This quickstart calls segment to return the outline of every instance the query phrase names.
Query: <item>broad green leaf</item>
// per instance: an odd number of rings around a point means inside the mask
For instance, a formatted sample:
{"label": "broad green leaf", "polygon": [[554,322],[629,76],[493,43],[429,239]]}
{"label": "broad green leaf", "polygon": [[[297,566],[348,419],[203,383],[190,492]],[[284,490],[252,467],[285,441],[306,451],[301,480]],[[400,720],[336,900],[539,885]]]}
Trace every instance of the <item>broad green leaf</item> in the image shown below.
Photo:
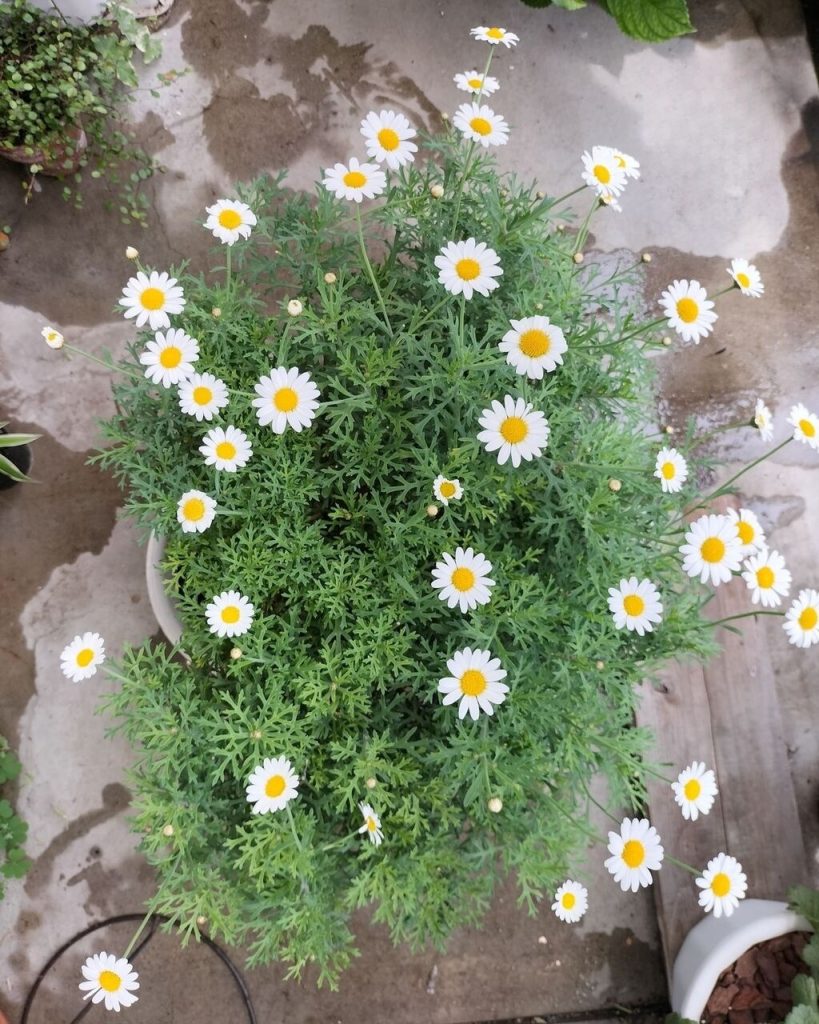
{"label": "broad green leaf", "polygon": [[5,475],[18,482],[29,481],[29,478],[23,473],[7,458],[0,453],[0,475]]}
{"label": "broad green leaf", "polygon": [[624,33],[636,39],[648,42],[661,42],[694,31],[688,12],[686,0],[608,0],[609,10]]}
{"label": "broad green leaf", "polygon": [[583,8],[586,6],[586,0],[553,0],[555,6],[557,6],[567,10],[575,10]]}
{"label": "broad green leaf", "polygon": [[31,443],[42,436],[37,434],[24,434],[10,434],[0,435],[0,447],[15,447]]}

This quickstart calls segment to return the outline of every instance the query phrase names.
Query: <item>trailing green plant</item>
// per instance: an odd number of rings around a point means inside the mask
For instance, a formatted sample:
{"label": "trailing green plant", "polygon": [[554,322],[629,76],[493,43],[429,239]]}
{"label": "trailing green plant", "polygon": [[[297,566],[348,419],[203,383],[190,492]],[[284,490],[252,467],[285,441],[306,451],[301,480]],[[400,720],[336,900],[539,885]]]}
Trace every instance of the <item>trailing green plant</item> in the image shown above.
{"label": "trailing green plant", "polygon": [[[615,19],[620,29],[628,36],[646,42],[661,42],[693,32],[686,0],[597,0],[600,6]],[[587,6],[586,0],[522,0],[528,7],[543,8],[553,5],[568,10],[578,10]]]}
{"label": "trailing green plant", "polygon": [[[31,864],[22,848],[27,834],[27,825],[15,812],[10,802],[5,798],[0,798],[0,809],[0,874],[6,879],[23,877]],[[0,736],[0,787],[18,778],[21,768],[19,761],[10,751],[6,740]],[[0,900],[5,892],[5,885],[0,880]]]}
{"label": "trailing green plant", "polygon": [[[104,20],[89,25],[69,23],[54,4],[54,10],[46,13],[25,0],[1,0],[0,5],[0,148],[20,147],[31,156],[43,151],[46,159],[63,163],[69,176],[63,181],[62,196],[81,207],[84,172],[111,184],[123,222],[145,224],[148,202],[141,190],[142,183],[158,169],[154,160],[135,142],[125,122],[125,109],[138,84],[135,62],[138,56],[146,64],[156,60],[162,50],[157,40],[121,4],[113,4]],[[82,127],[88,139],[88,149],[80,153],[77,139],[70,131]],[[42,165],[31,164],[32,177],[24,184],[27,200],[33,192],[33,182]],[[179,73],[171,71],[159,76],[159,85],[169,84]]]}

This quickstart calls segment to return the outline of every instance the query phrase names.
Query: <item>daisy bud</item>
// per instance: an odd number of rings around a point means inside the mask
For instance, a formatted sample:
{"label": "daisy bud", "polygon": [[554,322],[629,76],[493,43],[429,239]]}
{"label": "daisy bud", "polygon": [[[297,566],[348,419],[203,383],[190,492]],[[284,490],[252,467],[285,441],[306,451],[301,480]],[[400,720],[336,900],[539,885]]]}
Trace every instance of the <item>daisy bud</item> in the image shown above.
{"label": "daisy bud", "polygon": [[565,229],[565,224],[561,222],[558,222],[555,226],[555,230],[562,233]]}
{"label": "daisy bud", "polygon": [[543,308],[543,303],[541,302],[537,302],[534,307],[538,310],[542,310]]}
{"label": "daisy bud", "polygon": [[616,493],[620,491],[622,486],[621,481],[615,478],[609,480],[608,486],[610,490]]}
{"label": "daisy bud", "polygon": [[432,197],[438,199],[444,196],[444,189],[442,185],[438,183],[434,183],[436,184],[431,185],[429,190]]}
{"label": "daisy bud", "polygon": [[241,649],[237,647],[233,647],[230,651],[230,658],[234,660],[241,658],[243,653]]}
{"label": "daisy bud", "polygon": [[377,787],[377,780],[373,777],[368,777],[365,783],[366,787],[371,790]]}
{"label": "daisy bud", "polygon": [[197,916],[197,926],[202,927],[207,924],[207,919],[204,915]]}
{"label": "daisy bud", "polygon": [[256,741],[260,740],[262,738],[262,734],[261,730],[257,729],[253,729],[250,734],[250,738]]}
{"label": "daisy bud", "polygon": [[127,246],[125,252],[126,257],[130,260],[134,260],[138,259],[139,255],[139,251],[135,247],[131,246]]}
{"label": "daisy bud", "polygon": [[665,432],[669,435],[673,435],[675,432],[674,426],[668,425],[665,428]]}
{"label": "daisy bud", "polygon": [[441,116],[442,121],[447,122],[450,120],[449,115],[447,112],[443,112],[442,111]]}
{"label": "daisy bud", "polygon": [[573,254],[572,260],[577,264],[581,264],[584,259],[584,254],[580,252],[577,252]]}
{"label": "daisy bud", "polygon": [[431,504],[426,507],[426,512],[427,516],[431,518],[435,518],[438,514],[439,510],[439,506],[435,504]]}
{"label": "daisy bud", "polygon": [[62,334],[50,326],[46,326],[41,329],[41,334],[48,346],[54,349],[60,349],[64,343],[64,338]]}
{"label": "daisy bud", "polygon": [[672,343],[672,339],[668,336],[664,336],[662,340],[662,344],[667,347],[670,347]]}
{"label": "daisy bud", "polygon": [[503,807],[503,803],[500,797],[492,797],[488,802],[488,808],[490,812],[495,813],[500,813]]}
{"label": "daisy bud", "polygon": [[212,312],[213,317],[217,318],[221,317],[222,312],[220,307],[213,307]]}
{"label": "daisy bud", "polygon": [[303,311],[303,305],[299,300],[293,299],[288,302],[287,309],[289,315],[295,317],[300,315]]}
{"label": "daisy bud", "polygon": [[163,827],[162,832],[164,836],[169,838],[173,836],[175,831],[173,825],[168,824]]}
{"label": "daisy bud", "polygon": [[544,198],[544,194],[541,190],[536,192],[536,197],[538,200],[542,200]]}
{"label": "daisy bud", "polygon": [[642,262],[646,263],[650,263],[652,260],[652,255],[649,253],[643,253],[641,257]]}
{"label": "daisy bud", "polygon": [[545,945],[549,944],[548,943],[548,939],[543,935],[542,935],[538,937],[538,944]]}
{"label": "daisy bud", "polygon": [[178,729],[176,726],[172,726],[169,730],[169,734],[172,735],[176,735],[178,731]]}
{"label": "daisy bud", "polygon": [[324,275],[324,281],[328,284],[333,284],[337,282],[337,278],[334,272],[329,272]]}

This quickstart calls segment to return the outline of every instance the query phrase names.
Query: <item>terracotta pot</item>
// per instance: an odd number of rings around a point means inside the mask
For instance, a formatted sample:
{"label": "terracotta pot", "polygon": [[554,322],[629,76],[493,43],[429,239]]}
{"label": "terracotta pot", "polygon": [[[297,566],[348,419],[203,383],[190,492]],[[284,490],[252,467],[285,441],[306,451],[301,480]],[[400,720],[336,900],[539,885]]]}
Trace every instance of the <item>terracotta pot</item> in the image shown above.
{"label": "terracotta pot", "polygon": [[63,136],[54,138],[40,147],[19,146],[15,147],[0,147],[0,155],[12,161],[28,166],[35,164],[40,166],[39,173],[54,177],[62,177],[75,173],[79,168],[88,144],[86,135],[81,126],[72,126]]}

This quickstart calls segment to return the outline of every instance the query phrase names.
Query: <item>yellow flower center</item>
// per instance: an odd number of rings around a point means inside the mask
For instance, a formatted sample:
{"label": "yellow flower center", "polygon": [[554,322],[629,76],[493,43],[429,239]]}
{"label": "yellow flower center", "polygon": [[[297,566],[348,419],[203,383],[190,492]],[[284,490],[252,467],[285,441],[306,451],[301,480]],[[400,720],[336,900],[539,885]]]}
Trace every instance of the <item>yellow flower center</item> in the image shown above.
{"label": "yellow flower center", "polygon": [[764,589],[770,588],[774,585],[775,577],[773,570],[768,566],[764,566],[756,572],[758,586]]}
{"label": "yellow flower center", "polygon": [[475,117],[470,120],[470,126],[478,135],[485,136],[491,134],[492,128],[491,124],[487,119],[480,117]]}
{"label": "yellow flower center", "polygon": [[471,88],[476,89],[480,89],[483,83],[481,78],[470,78],[467,83]]}
{"label": "yellow flower center", "polygon": [[398,134],[393,129],[384,127],[378,133],[377,138],[383,149],[387,151],[393,151],[399,147],[400,141]]}
{"label": "yellow flower center", "polygon": [[684,794],[687,799],[691,801],[696,800],[699,796],[702,788],[700,782],[696,779],[690,779],[684,786]]}
{"label": "yellow flower center", "polygon": [[362,188],[366,183],[367,179],[365,174],[357,170],[350,170],[344,175],[343,180],[345,185],[351,188]]}
{"label": "yellow flower center", "polygon": [[218,220],[221,227],[231,230],[238,228],[242,223],[241,215],[235,209],[224,209],[219,213]]}
{"label": "yellow flower center", "polygon": [[272,775],[267,781],[265,785],[265,796],[272,798],[279,797],[284,791],[286,787],[285,778],[281,775]]}
{"label": "yellow flower center", "polygon": [[499,40],[503,38],[505,34],[504,30],[502,28],[494,27],[490,27],[487,31],[487,36],[492,39]]}
{"label": "yellow flower center", "polygon": [[529,430],[528,426],[524,419],[516,416],[509,416],[503,422],[500,427],[500,432],[505,441],[511,444],[517,444],[522,442],[528,434]]}
{"label": "yellow flower center", "polygon": [[711,884],[711,889],[715,896],[720,897],[725,897],[730,891],[731,885],[729,877],[724,873],[720,872],[713,877]]}
{"label": "yellow flower center", "polygon": [[109,970],[105,970],[100,973],[98,981],[100,988],[108,992],[115,992],[120,988],[122,981],[121,977],[115,972]]}
{"label": "yellow flower center", "polygon": [[487,687],[487,681],[485,676],[481,671],[474,669],[467,669],[462,675],[460,683],[462,692],[466,695],[471,696],[477,696],[483,693]]}
{"label": "yellow flower center", "polygon": [[695,300],[689,297],[683,297],[677,301],[676,307],[679,318],[686,323],[691,323],[696,320],[699,314],[699,307]]}
{"label": "yellow flower center", "polygon": [[574,893],[570,892],[565,892],[561,898],[561,902],[564,909],[570,910],[576,905],[576,897]]}
{"label": "yellow flower center", "polygon": [[273,403],[278,411],[285,413],[293,411],[296,407],[298,403],[298,396],[295,390],[288,385],[277,390],[273,397]]}
{"label": "yellow flower center", "polygon": [[194,388],[192,395],[194,403],[201,405],[206,405],[212,401],[213,397],[213,393],[208,387],[202,386],[198,386]]}
{"label": "yellow flower center", "polygon": [[801,628],[806,631],[812,630],[816,627],[819,620],[819,615],[814,607],[808,607],[803,610],[799,616],[798,623]]}
{"label": "yellow flower center", "polygon": [[551,346],[551,340],[549,335],[545,331],[538,329],[531,329],[526,331],[520,336],[519,343],[519,347],[521,352],[528,357],[533,358],[537,358],[547,354]]}
{"label": "yellow flower center", "polygon": [[84,668],[90,664],[94,656],[94,651],[89,648],[84,648],[78,652],[76,656],[76,662],[79,667]]}
{"label": "yellow flower center", "polygon": [[601,184],[608,184],[611,178],[610,170],[604,165],[598,164],[593,167],[593,174]]}
{"label": "yellow flower center", "polygon": [[635,617],[641,615],[645,608],[645,602],[643,598],[636,594],[630,594],[624,597],[623,603],[626,614],[631,617]]}
{"label": "yellow flower center", "polygon": [[142,307],[148,310],[158,310],[164,305],[165,299],[164,293],[161,289],[154,287],[149,287],[141,293],[140,300]]}
{"label": "yellow flower center", "polygon": [[746,288],[750,287],[751,282],[749,276],[742,272],[738,272],[735,276],[736,281],[742,288]]}
{"label": "yellow flower center", "polygon": [[623,860],[628,867],[633,869],[639,867],[645,859],[646,852],[643,843],[637,840],[632,839],[625,842],[621,855]]}
{"label": "yellow flower center", "polygon": [[813,423],[807,419],[803,419],[799,421],[799,426],[804,435],[808,437],[814,437],[816,434],[816,429]]}
{"label": "yellow flower center", "polygon": [[217,457],[222,460],[230,460],[234,459],[237,453],[236,445],[226,440],[217,444],[215,451]]}
{"label": "yellow flower center", "polygon": [[459,591],[464,592],[468,591],[475,585],[475,575],[471,569],[462,566],[455,569],[452,574],[451,581],[452,585]]}
{"label": "yellow flower center", "polygon": [[704,561],[711,563],[717,563],[724,557],[726,549],[724,542],[720,539],[716,537],[709,537],[702,543],[700,551]]}
{"label": "yellow flower center", "polygon": [[226,605],[221,612],[221,619],[227,624],[234,624],[240,619],[240,609],[235,605]]}
{"label": "yellow flower center", "polygon": [[160,364],[165,368],[170,369],[178,366],[182,359],[182,352],[177,346],[168,346],[161,351],[159,357]]}
{"label": "yellow flower center", "polygon": [[463,280],[472,280],[478,277],[480,273],[480,265],[476,260],[469,258],[462,258],[456,263],[455,268],[457,274]]}
{"label": "yellow flower center", "polygon": [[665,461],[661,467],[661,474],[666,480],[670,480],[674,478],[676,474],[676,469],[674,463],[670,461]]}
{"label": "yellow flower center", "polygon": [[371,832],[377,831],[378,827],[376,820],[372,817],[368,816],[366,820],[367,829]]}
{"label": "yellow flower center", "polygon": [[183,517],[189,521],[196,522],[202,519],[205,514],[205,503],[199,498],[191,498],[186,501],[183,507]]}
{"label": "yellow flower center", "polygon": [[739,537],[744,544],[747,545],[753,542],[755,534],[753,526],[748,521],[740,520],[736,524]]}
{"label": "yellow flower center", "polygon": [[456,492],[455,484],[450,481],[443,481],[440,485],[440,492],[443,497],[448,499],[454,496]]}
{"label": "yellow flower center", "polygon": [[624,169],[626,166],[626,161],[622,155],[616,155],[614,158],[618,166],[619,167]]}

